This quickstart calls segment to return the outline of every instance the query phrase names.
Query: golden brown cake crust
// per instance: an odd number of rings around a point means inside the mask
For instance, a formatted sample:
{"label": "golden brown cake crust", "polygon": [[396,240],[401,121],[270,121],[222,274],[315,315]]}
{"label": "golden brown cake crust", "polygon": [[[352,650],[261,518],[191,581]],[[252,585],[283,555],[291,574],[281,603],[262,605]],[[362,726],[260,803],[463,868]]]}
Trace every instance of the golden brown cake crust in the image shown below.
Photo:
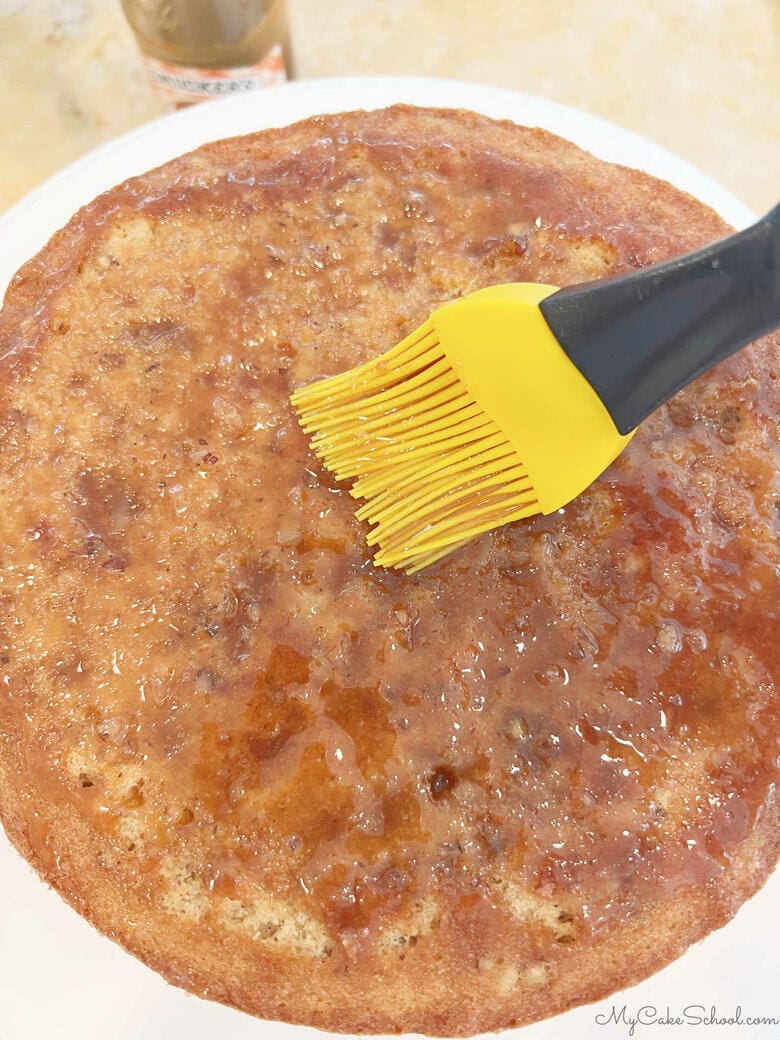
{"label": "golden brown cake crust", "polygon": [[541,1019],[646,977],[726,920],[767,879],[780,851],[780,816],[776,802],[778,715],[778,436],[780,347],[776,336],[744,351],[652,417],[614,466],[562,514],[495,531],[415,578],[372,571],[350,498],[313,463],[286,399],[293,388],[383,351],[422,321],[439,301],[496,281],[533,280],[562,285],[643,265],[704,244],[729,230],[708,208],[659,180],[602,162],[550,134],[464,112],[399,108],[335,115],[207,146],[104,194],[83,210],[12,280],[0,318],[0,488],[0,818],[19,852],[86,918],[177,985],[256,1014],[338,1030],[464,1035]]}

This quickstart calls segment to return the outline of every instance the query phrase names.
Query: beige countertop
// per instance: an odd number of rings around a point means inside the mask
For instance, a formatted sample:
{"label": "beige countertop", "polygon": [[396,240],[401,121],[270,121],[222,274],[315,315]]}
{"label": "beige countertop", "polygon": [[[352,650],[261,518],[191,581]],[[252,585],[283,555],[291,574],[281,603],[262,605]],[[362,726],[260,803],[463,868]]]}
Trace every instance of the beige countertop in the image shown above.
{"label": "beige countertop", "polygon": [[[768,209],[780,196],[780,4],[775,0],[659,0],[559,0],[554,4],[515,0],[343,0],[327,5],[318,0],[289,0],[298,73],[304,78],[351,74],[410,74],[461,78],[525,91],[582,108],[643,134],[688,159],[757,211]],[[147,82],[131,32],[123,19],[118,0],[0,0],[0,211],[51,173],[102,142],[160,114],[164,109]]]}

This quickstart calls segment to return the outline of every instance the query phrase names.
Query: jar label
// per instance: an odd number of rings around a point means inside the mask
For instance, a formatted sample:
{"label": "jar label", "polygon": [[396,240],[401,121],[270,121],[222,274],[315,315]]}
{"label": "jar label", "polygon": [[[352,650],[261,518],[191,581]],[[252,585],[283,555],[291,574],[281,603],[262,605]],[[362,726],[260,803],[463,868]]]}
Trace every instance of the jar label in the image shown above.
{"label": "jar label", "polygon": [[144,53],[143,57],[154,84],[166,99],[178,106],[185,105],[210,98],[229,96],[284,83],[287,79],[284,57],[281,44],[275,44],[260,61],[250,66],[217,69],[181,66],[163,62]]}

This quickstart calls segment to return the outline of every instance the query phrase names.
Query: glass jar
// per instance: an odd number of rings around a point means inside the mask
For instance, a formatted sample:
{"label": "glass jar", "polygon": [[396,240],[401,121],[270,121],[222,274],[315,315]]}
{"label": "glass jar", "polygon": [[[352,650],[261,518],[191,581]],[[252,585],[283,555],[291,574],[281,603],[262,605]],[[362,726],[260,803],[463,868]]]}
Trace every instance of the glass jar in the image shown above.
{"label": "glass jar", "polygon": [[282,83],[294,75],[288,21],[285,0],[122,0],[123,10],[135,34],[153,82],[166,99],[176,107],[215,97],[230,95]]}

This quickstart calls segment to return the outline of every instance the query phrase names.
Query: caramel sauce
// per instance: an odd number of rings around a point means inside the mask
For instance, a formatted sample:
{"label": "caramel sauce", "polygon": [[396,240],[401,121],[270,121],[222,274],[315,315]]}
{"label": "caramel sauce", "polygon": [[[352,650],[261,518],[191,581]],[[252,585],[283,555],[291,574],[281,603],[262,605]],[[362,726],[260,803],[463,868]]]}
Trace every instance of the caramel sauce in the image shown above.
{"label": "caramel sauce", "polygon": [[[348,942],[368,941],[428,892],[436,892],[468,930],[506,915],[490,879],[509,876],[531,893],[584,906],[579,934],[606,927],[638,905],[722,877],[778,777],[778,509],[772,493],[777,384],[750,378],[751,355],[735,359],[652,418],[606,475],[564,511],[487,534],[418,577],[374,570],[348,492],[318,467],[287,403],[290,390],[313,378],[345,369],[397,342],[444,299],[502,279],[570,282],[650,262],[700,243],[600,190],[575,194],[565,177],[534,159],[434,140],[421,152],[363,119],[358,131],[347,116],[324,119],[309,146],[280,159],[253,155],[225,170],[216,151],[170,183],[157,173],[129,182],[80,211],[61,267],[36,259],[16,277],[12,295],[41,274],[49,290],[38,310],[2,327],[4,488],[0,724],[29,749],[33,786],[43,798],[67,798],[144,870],[154,874],[164,853],[186,860],[215,901],[266,885]],[[52,841],[30,818],[30,845],[50,868]],[[120,837],[128,814],[144,833],[137,843]],[[75,750],[89,768],[86,784],[69,758]]]}

